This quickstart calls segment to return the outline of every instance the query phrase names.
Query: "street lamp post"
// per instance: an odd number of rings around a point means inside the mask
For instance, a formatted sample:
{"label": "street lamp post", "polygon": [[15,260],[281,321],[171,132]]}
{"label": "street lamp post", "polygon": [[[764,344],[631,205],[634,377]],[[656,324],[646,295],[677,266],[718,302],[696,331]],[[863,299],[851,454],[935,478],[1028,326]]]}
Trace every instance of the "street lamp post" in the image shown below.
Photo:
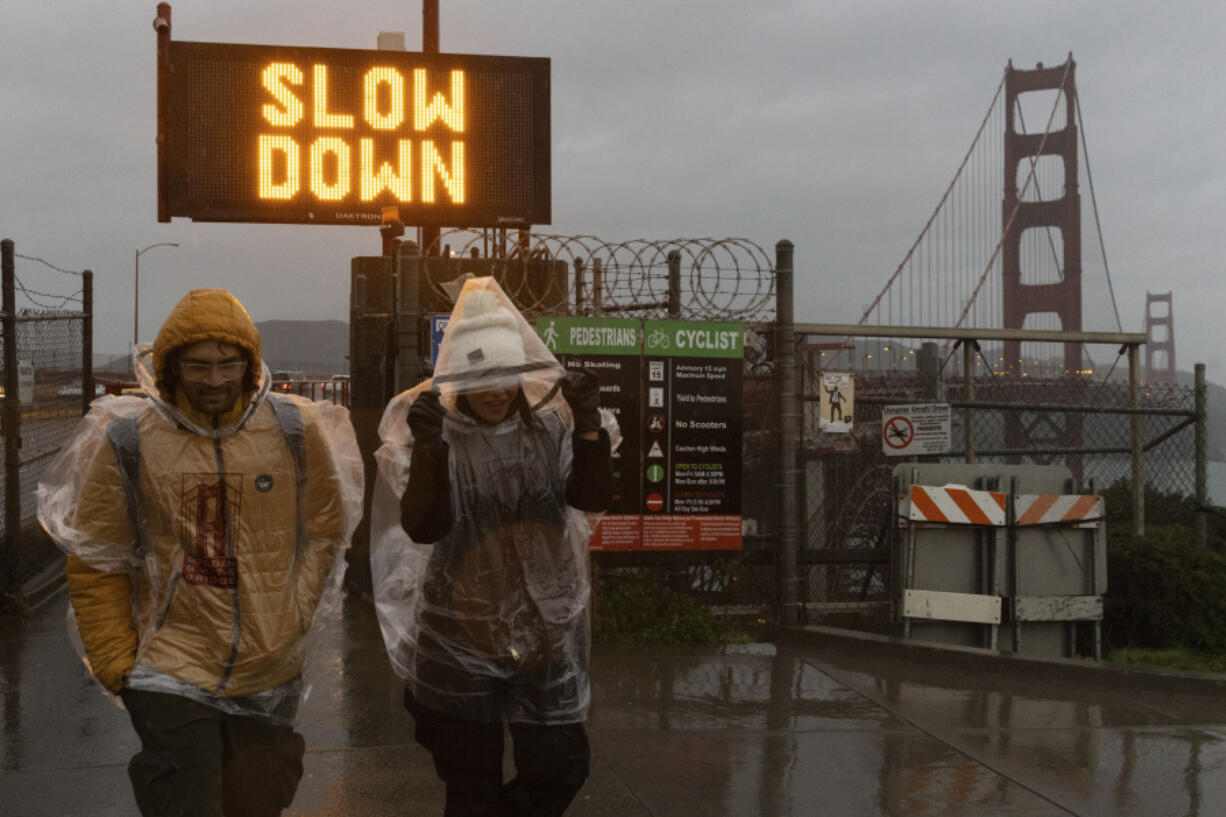
{"label": "street lamp post", "polygon": [[136,251],[135,256],[134,295],[134,323],[133,346],[135,347],[139,341],[139,259],[142,254],[156,247],[178,247],[179,243],[167,242],[157,243]]}

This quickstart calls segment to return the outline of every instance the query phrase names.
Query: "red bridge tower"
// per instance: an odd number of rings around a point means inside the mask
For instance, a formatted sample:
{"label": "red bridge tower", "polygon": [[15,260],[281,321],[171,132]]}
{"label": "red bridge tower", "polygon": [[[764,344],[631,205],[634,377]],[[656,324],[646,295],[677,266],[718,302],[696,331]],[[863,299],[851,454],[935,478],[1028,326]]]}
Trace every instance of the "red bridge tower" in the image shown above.
{"label": "red bridge tower", "polygon": [[[1082,330],[1080,197],[1078,187],[1078,133],[1076,125],[1075,65],[1071,53],[1063,66],[1016,71],[1010,61],[1005,74],[1004,189],[1002,213],[1002,276],[1003,328],[1022,329],[1029,314],[1055,313],[1064,332]],[[1015,450],[1032,447],[1039,443],[1075,449],[1083,444],[1083,417],[1067,413],[1063,418],[1020,411],[1007,414],[1005,426],[1006,448]],[[1056,282],[1023,283],[1021,250],[1023,234],[1028,229],[1059,230],[1062,242],[1062,257],[1058,259],[1060,276]],[[1025,92],[1054,90],[1063,95],[1064,128],[1048,131],[1048,122],[1039,133],[1018,133],[1014,124],[1018,96]],[[1031,164],[1043,156],[1059,156],[1063,163],[1063,189],[1061,197],[1040,200],[1038,187],[1032,186],[1019,193],[1019,179],[1031,179]],[[1081,343],[1064,343],[1064,378],[1077,377],[1083,368]],[[1023,374],[1020,341],[1005,341],[1003,369],[1016,377]],[[1069,456],[1065,461],[1080,480],[1082,467],[1079,455]],[[1042,387],[1041,383],[1031,381],[1031,388]]]}
{"label": "red bridge tower", "polygon": [[[1145,331],[1146,335],[1144,380],[1148,383],[1162,383],[1173,384],[1175,380],[1175,351],[1173,325],[1173,304],[1170,290],[1163,294],[1146,293]],[[1165,304],[1165,314],[1158,314],[1153,307]]]}
{"label": "red bridge tower", "polygon": [[[1002,268],[1003,328],[1022,329],[1027,315],[1034,313],[1056,313],[1063,331],[1078,331],[1082,329],[1080,199],[1078,187],[1078,138],[1075,115],[1076,107],[1075,65],[1071,56],[1063,66],[1016,71],[1010,63],[1006,70],[1005,87],[1004,179]],[[1063,248],[1061,281],[1053,283],[1022,284],[1021,243],[1023,231],[1034,228],[1055,228],[1060,230]],[[1041,90],[1062,90],[1065,112],[1065,128],[1047,133],[1018,133],[1014,127],[1018,94]],[[1048,200],[1020,201],[1018,182],[1020,162],[1045,155],[1054,155],[1063,158],[1064,188],[1062,197]],[[1005,369],[1018,375],[1021,358],[1019,341],[1009,341],[1004,344]],[[1074,373],[1082,369],[1081,344],[1065,343],[1065,372]]]}

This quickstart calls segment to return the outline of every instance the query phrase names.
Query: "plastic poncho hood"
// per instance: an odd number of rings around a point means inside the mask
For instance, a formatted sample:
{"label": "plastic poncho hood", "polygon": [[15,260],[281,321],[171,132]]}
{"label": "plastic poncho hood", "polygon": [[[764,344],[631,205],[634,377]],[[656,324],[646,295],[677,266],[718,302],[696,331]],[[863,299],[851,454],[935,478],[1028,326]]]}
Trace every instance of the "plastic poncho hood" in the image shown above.
{"label": "plastic poncho hood", "polygon": [[[567,505],[564,496],[573,461],[573,418],[557,384],[565,371],[491,277],[466,281],[448,323],[433,378],[392,399],[379,426],[382,445],[376,454],[379,472],[372,499],[371,554],[376,609],[391,663],[421,705],[467,720],[560,723],[583,721],[589,702],[588,672],[589,600],[588,542],[597,517]],[[400,504],[411,466],[413,440],[406,421],[409,409],[423,392],[434,389],[447,412],[442,434],[446,447],[452,523],[449,532],[435,543],[414,542],[400,525]],[[523,402],[498,423],[483,422],[463,407],[472,391],[518,386]],[[601,411],[614,445],[618,436],[614,415]]]}
{"label": "plastic poncho hood", "polygon": [[566,372],[492,277],[478,277],[466,281],[448,321],[434,370],[433,385],[445,396],[480,390],[520,385],[529,390],[539,386],[550,387]]}
{"label": "plastic poncho hood", "polygon": [[[134,363],[143,392],[97,399],[37,486],[40,523],[66,553],[73,633],[93,673],[112,692],[129,687],[179,694],[228,711],[290,722],[293,704],[305,693],[303,670],[312,635],[339,600],[345,550],[362,513],[363,467],[346,408],[294,396],[269,394],[267,369],[262,366],[254,390],[245,393],[225,425],[209,426],[195,412],[170,402],[158,388],[153,365],[167,336],[165,326],[157,344],[136,349]],[[178,336],[188,344],[204,338],[189,334]],[[211,295],[198,303],[226,301]]]}

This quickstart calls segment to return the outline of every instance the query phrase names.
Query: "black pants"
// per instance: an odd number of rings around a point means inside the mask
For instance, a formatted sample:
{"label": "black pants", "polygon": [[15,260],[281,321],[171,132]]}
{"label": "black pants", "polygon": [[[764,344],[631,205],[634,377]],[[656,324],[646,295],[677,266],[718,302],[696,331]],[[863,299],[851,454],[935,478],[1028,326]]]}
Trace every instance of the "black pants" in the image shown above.
{"label": "black pants", "polygon": [[509,727],[513,743],[513,755],[517,776],[508,783],[503,783],[502,759],[504,748],[503,724],[460,720],[421,706],[406,689],[405,704],[415,719],[415,740],[433,754],[437,775],[446,784],[446,803],[444,817],[561,817],[583,784],[589,772],[591,749],[582,723],[551,725],[511,723]]}
{"label": "black pants", "polygon": [[129,762],[129,775],[141,814],[145,817],[275,817],[290,805],[302,775],[303,738],[287,726],[277,726],[256,718],[233,715],[177,695],[126,689],[121,695],[143,747]]}

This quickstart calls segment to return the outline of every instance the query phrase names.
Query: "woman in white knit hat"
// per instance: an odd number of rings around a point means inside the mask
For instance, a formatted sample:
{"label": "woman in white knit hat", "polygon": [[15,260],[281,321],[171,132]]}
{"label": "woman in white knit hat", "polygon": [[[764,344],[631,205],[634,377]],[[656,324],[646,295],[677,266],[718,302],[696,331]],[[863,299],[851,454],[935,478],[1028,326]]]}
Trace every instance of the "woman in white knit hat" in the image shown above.
{"label": "woman in white knit hat", "polygon": [[[415,738],[432,753],[447,794],[446,815],[561,815],[587,777],[590,754],[584,726],[590,696],[588,674],[589,598],[588,543],[592,526],[612,500],[611,452],[620,437],[613,414],[599,408],[599,386],[591,372],[566,372],[491,277],[466,281],[446,329],[433,377],[391,401],[380,426],[379,475],[372,507],[372,565],[377,611],[392,664],[406,684],[405,702],[416,722]],[[503,721],[509,722],[518,776],[503,784]]]}

